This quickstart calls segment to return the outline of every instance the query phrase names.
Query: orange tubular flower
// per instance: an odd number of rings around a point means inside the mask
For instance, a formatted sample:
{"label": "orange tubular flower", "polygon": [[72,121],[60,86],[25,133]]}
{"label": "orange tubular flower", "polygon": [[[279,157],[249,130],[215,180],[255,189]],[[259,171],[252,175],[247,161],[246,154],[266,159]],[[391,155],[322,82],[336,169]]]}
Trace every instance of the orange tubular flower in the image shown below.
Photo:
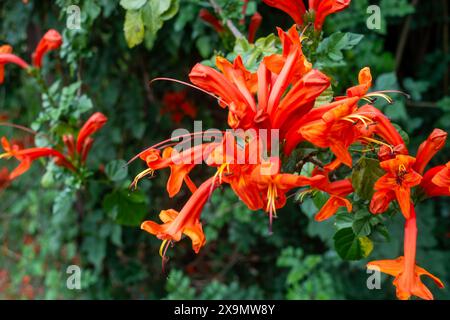
{"label": "orange tubular flower", "polygon": [[173,241],[177,242],[180,241],[183,234],[190,238],[192,242],[192,248],[197,254],[206,241],[202,228],[200,217],[202,210],[208,199],[210,194],[211,186],[216,187],[216,186],[212,177],[206,181],[196,190],[180,212],[172,209],[161,211],[159,217],[165,224],[160,225],[152,221],[146,221],[142,223],[141,228],[146,231],[165,241],[162,246],[163,247],[167,241]]}
{"label": "orange tubular flower", "polygon": [[[420,185],[423,189],[428,197],[445,196],[450,196],[450,170],[447,169],[445,165],[440,165],[442,166],[437,166],[430,169],[426,171],[423,177],[422,181]],[[437,176],[439,177],[434,180],[442,186],[439,186],[433,182],[434,177],[439,173],[441,177]]]}
{"label": "orange tubular flower", "polygon": [[391,146],[396,147],[401,150],[407,154],[405,143],[403,139],[399,133],[392,124],[386,115],[385,115],[378,109],[371,105],[366,105],[362,107],[361,106],[360,111],[366,114],[371,117],[372,121],[376,124],[373,129],[375,134],[379,136]]}
{"label": "orange tubular flower", "polygon": [[256,33],[260,26],[262,22],[262,16],[257,12],[255,12],[253,16],[251,18],[248,32],[248,36],[247,38],[249,43],[253,43],[255,39]]}
{"label": "orange tubular flower", "polygon": [[186,99],[187,91],[180,91],[178,92],[168,92],[164,94],[163,101],[164,107],[161,111],[161,114],[169,113],[172,119],[175,123],[179,124],[184,117],[187,116],[193,119],[197,116],[197,109],[195,105]]}
{"label": "orange tubular flower", "polygon": [[[351,1],[352,0],[309,0],[309,12],[315,15],[315,19],[314,26],[316,30],[321,30],[326,17],[331,14],[341,11],[348,7]],[[274,7],[283,11],[289,15],[298,25],[302,25],[304,22],[304,17],[306,13],[306,9],[304,5],[302,0],[262,0],[268,5]]]}
{"label": "orange tubular flower", "polygon": [[444,287],[442,281],[424,269],[416,265],[415,259],[416,255],[417,225],[416,227],[416,214],[413,206],[411,203],[409,217],[406,221],[405,225],[404,242],[404,255],[394,260],[381,260],[369,262],[366,268],[373,270],[378,270],[395,277],[393,283],[396,288],[396,294],[398,298],[404,300],[408,299],[413,295],[428,300],[433,299],[433,295],[425,285],[421,281],[420,277],[423,275],[430,277],[440,289]]}
{"label": "orange tubular flower", "polygon": [[359,139],[370,135],[373,130],[373,122],[371,113],[362,108],[358,108],[357,101],[365,95],[372,83],[372,79],[369,68],[363,68],[359,74],[359,85],[347,90],[347,97],[341,98],[334,103],[332,108],[321,114],[320,118],[300,127],[299,132],[303,138],[320,147],[326,148],[330,148],[331,150],[341,162],[350,167],[352,166],[352,158],[348,150],[349,146]]}
{"label": "orange tubular flower", "polygon": [[276,209],[283,207],[286,202],[286,193],[294,188],[303,187],[322,179],[322,177],[313,177],[311,178],[298,175],[284,173],[280,173],[280,160],[277,158],[272,158],[267,162],[256,166],[251,173],[251,177],[258,187],[258,188],[262,195],[265,206],[265,210],[269,215],[270,229],[272,224],[272,219],[276,214]]}
{"label": "orange tubular flower", "polygon": [[229,110],[228,124],[233,128],[250,129],[248,128],[280,129],[280,140],[290,141],[291,136],[287,134],[292,127],[293,122],[307,114],[313,107],[316,99],[329,85],[329,78],[317,70],[311,70],[311,66],[302,53],[300,39],[295,26],[286,33],[279,29],[279,34],[283,47],[283,54],[266,57],[254,75],[244,67],[242,59],[238,56],[232,64],[222,57],[218,57],[216,63],[221,73],[211,68],[197,64],[191,71],[190,80],[202,89],[219,97],[219,102],[222,107],[228,106]]}
{"label": "orange tubular flower", "polygon": [[215,29],[217,33],[221,33],[225,31],[225,29],[222,23],[210,12],[206,9],[201,9],[199,13],[199,17],[205,22],[212,26]]}
{"label": "orange tubular flower", "polygon": [[447,188],[448,192],[450,192],[450,162],[449,162],[444,166],[442,166],[442,169],[438,171],[434,177],[433,176],[432,182],[437,186],[443,188]]}
{"label": "orange tubular flower", "polygon": [[85,149],[89,144],[88,138],[103,127],[107,121],[107,117],[103,114],[99,112],[96,112],[89,118],[80,130],[78,136],[76,144],[76,149],[79,154],[83,154],[83,149]]}
{"label": "orange tubular flower", "polygon": [[32,55],[33,65],[38,68],[42,68],[42,60],[45,54],[50,51],[58,49],[62,44],[62,37],[59,32],[53,29],[49,29],[44,35],[41,39]]}
{"label": "orange tubular flower", "polygon": [[331,14],[336,13],[345,9],[350,5],[351,0],[309,0],[309,11],[315,11],[315,19],[314,26],[316,30],[321,30],[326,17]]}
{"label": "orange tubular flower", "polygon": [[140,158],[146,162],[148,168],[137,175],[134,180],[131,186],[136,187],[139,180],[148,175],[153,175],[154,171],[166,168],[170,168],[171,172],[167,184],[167,191],[170,197],[174,197],[180,190],[184,181],[192,193],[195,192],[197,188],[188,175],[193,168],[202,161],[203,157],[207,157],[218,144],[216,143],[198,145],[183,151],[179,152],[170,147],[164,149],[162,156],[159,150],[155,149],[151,149],[147,150],[140,155]]}
{"label": "orange tubular flower", "polygon": [[13,50],[11,46],[7,45],[3,45],[1,46],[0,47],[0,83],[1,85],[4,81],[4,74],[5,64],[10,63],[11,63],[15,64],[24,69],[27,69],[29,66],[26,62],[19,57],[13,54],[12,53]]}
{"label": "orange tubular flower", "polygon": [[[230,127],[234,128],[238,127],[248,129],[251,125],[251,121],[254,115],[255,110],[255,103],[249,90],[253,88],[252,82],[254,78],[251,73],[244,68],[240,56],[236,59],[231,68],[225,59],[218,57],[216,62],[219,68],[223,68],[224,74],[221,73],[209,67],[200,64],[196,64],[189,75],[191,82],[205,90],[219,97],[220,97],[220,105],[224,107],[228,106],[229,110],[229,122]],[[236,76],[235,82],[232,77]]]}
{"label": "orange tubular flower", "polygon": [[298,50],[300,54],[294,64],[292,72],[292,83],[296,83],[301,77],[312,69],[312,64],[308,62],[305,56],[303,55],[302,50],[301,38],[298,33],[296,25],[294,25],[285,33],[281,28],[277,28],[278,35],[282,44],[282,54],[276,54],[264,57],[264,65],[272,72],[278,75],[281,71],[286,62],[287,58],[294,50]]}
{"label": "orange tubular flower", "polygon": [[419,174],[423,174],[426,167],[429,162],[435,155],[439,151],[444,147],[447,137],[447,133],[440,129],[434,129],[433,131],[427,139],[427,140],[422,143],[419,148],[416,157],[416,162],[414,165],[414,170],[418,172]]}
{"label": "orange tubular flower", "polygon": [[315,218],[316,221],[323,221],[328,219],[334,215],[340,207],[345,207],[349,213],[352,211],[352,205],[350,201],[345,198],[350,194],[354,192],[352,184],[351,179],[345,179],[337,181],[330,182],[328,175],[329,172],[326,170],[321,170],[315,169],[312,176],[318,179],[311,184],[311,189],[317,189],[327,193],[331,196],[316,215]]}
{"label": "orange tubular flower", "polygon": [[[376,182],[374,188],[376,191],[372,199],[370,207],[372,213],[379,213],[381,208],[387,208],[384,196],[391,197],[390,192],[394,192],[402,212],[407,220],[411,211],[410,206],[410,192],[412,187],[419,185],[423,177],[412,168],[416,160],[416,159],[410,156],[404,155],[398,155],[393,159],[384,161],[379,164],[387,173]],[[384,203],[379,203],[381,201]]]}
{"label": "orange tubular flower", "polygon": [[297,25],[302,25],[303,23],[303,17],[306,12],[306,9],[303,3],[303,0],[263,0],[267,5],[271,6],[283,11],[290,16],[295,21]]}
{"label": "orange tubular flower", "polygon": [[43,157],[51,157],[56,159],[56,163],[61,166],[65,167],[71,170],[75,170],[72,164],[67,160],[65,156],[58,151],[50,148],[35,148],[21,149],[16,145],[11,145],[7,139],[4,136],[1,140],[2,146],[6,153],[0,154],[0,159],[5,158],[9,158],[14,157],[21,162],[20,163],[19,166],[14,169],[9,175],[9,179],[13,180],[24,173],[29,170],[32,162],[37,159]]}

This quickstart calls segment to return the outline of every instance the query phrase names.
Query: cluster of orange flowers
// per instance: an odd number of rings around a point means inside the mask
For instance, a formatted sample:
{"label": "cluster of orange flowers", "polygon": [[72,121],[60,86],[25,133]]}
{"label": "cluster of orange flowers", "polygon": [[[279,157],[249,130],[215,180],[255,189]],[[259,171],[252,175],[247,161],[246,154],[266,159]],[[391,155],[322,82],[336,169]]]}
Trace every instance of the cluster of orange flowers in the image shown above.
{"label": "cluster of orange flowers", "polygon": [[[80,130],[76,140],[74,138],[72,134],[62,136],[66,151],[45,147],[24,148],[20,143],[10,143],[6,137],[1,137],[1,143],[4,153],[0,154],[0,159],[7,159],[14,158],[19,161],[19,165],[11,172],[5,167],[0,170],[0,189],[5,188],[10,182],[28,171],[33,161],[43,157],[52,158],[58,166],[64,167],[76,173],[78,167],[86,162],[87,156],[91,148],[94,141],[92,135],[97,131],[102,128],[107,121],[107,117],[98,111],[90,117]],[[4,80],[4,74],[5,64],[13,63],[30,72],[32,68],[40,69],[42,66],[43,57],[50,51],[58,49],[62,44],[62,37],[58,31],[51,29],[44,34],[32,55],[32,66],[16,55],[12,54],[12,47],[8,45],[0,46],[0,85]]]}
{"label": "cluster of orange flowers", "polygon": [[[286,32],[278,28],[278,35],[282,45],[282,53],[264,57],[255,73],[248,71],[239,55],[232,63],[222,57],[217,57],[216,66],[218,70],[199,64],[195,65],[189,75],[191,82],[200,89],[217,98],[221,107],[228,109],[228,125],[234,129],[243,129],[235,134],[226,133],[221,141],[206,143],[178,152],[172,148],[173,143],[168,140],[153,146],[137,155],[146,163],[148,168],[138,175],[133,183],[136,187],[138,180],[161,169],[170,168],[171,172],[167,184],[167,190],[171,198],[178,193],[184,182],[193,194],[180,211],[170,209],[161,211],[159,217],[163,223],[159,224],[152,221],[143,222],[141,228],[163,241],[160,252],[164,262],[166,251],[170,244],[181,240],[183,234],[191,239],[193,249],[197,254],[206,242],[200,217],[203,208],[214,189],[221,185],[228,184],[239,198],[252,210],[266,210],[271,224],[277,210],[285,205],[287,192],[295,188],[306,187],[306,191],[320,190],[329,194],[329,199],[314,218],[319,222],[333,216],[341,206],[352,211],[352,204],[347,197],[354,192],[351,179],[333,180],[334,172],[342,166],[352,167],[352,155],[349,148],[356,143],[372,146],[371,150],[377,150],[381,168],[387,172],[373,186],[376,191],[370,204],[370,211],[374,214],[385,212],[391,202],[397,201],[405,218],[404,255],[394,260],[373,261],[368,264],[368,268],[380,270],[395,277],[398,299],[408,299],[412,294],[427,300],[434,297],[420,280],[420,276],[426,275],[432,278],[440,288],[444,286],[440,280],[415,264],[417,230],[416,225],[416,215],[411,198],[411,187],[422,188],[428,197],[450,195],[450,163],[423,171],[431,159],[443,146],[448,134],[436,128],[430,136],[420,147],[415,158],[410,155],[401,136],[385,115],[371,104],[377,96],[389,99],[384,92],[369,92],[372,82],[370,68],[360,70],[358,84],[348,89],[345,96],[335,97],[333,101],[325,105],[315,106],[316,100],[330,85],[330,80],[325,74],[313,68],[302,52],[302,39],[296,25]],[[320,148],[327,148],[335,155],[335,160],[326,165],[316,167],[310,177],[281,172],[282,161],[303,141],[307,141]],[[263,1],[283,10],[292,16],[298,25],[302,25],[307,14],[315,16],[315,28],[320,29],[326,15],[344,9],[351,0],[318,1],[310,0],[308,13],[304,7],[302,1]],[[281,155],[264,156],[271,147],[261,144],[261,137],[246,134],[251,129],[278,130],[282,151]],[[188,175],[198,162],[198,157],[202,157],[207,165],[216,169],[216,173],[197,187]],[[256,163],[238,161],[255,155],[256,150]],[[366,102],[361,107],[358,102]]]}

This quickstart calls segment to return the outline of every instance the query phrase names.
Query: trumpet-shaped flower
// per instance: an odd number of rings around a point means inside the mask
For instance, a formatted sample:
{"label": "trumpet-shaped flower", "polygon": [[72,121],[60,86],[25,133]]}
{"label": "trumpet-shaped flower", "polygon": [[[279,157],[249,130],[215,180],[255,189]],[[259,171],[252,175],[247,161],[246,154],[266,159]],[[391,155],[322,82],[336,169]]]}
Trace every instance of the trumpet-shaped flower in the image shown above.
{"label": "trumpet-shaped flower", "polygon": [[27,69],[29,66],[26,62],[19,57],[13,54],[12,53],[13,50],[11,46],[7,45],[3,45],[1,46],[0,47],[0,83],[1,85],[4,81],[4,76],[5,64],[10,63],[11,63],[15,64],[24,69]]}
{"label": "trumpet-shaped flower", "polygon": [[429,289],[422,283],[421,278],[424,275],[429,277],[435,282],[438,287],[443,288],[444,286],[442,281],[424,269],[416,265],[416,244],[417,236],[416,215],[413,204],[412,206],[411,204],[409,217],[406,221],[404,235],[404,255],[394,260],[381,260],[369,262],[367,266],[370,269],[380,271],[395,277],[393,283],[396,288],[396,294],[398,298],[404,300],[408,299],[413,295],[428,300],[433,299],[433,296]]}
{"label": "trumpet-shaped flower", "polygon": [[384,161],[379,164],[387,173],[376,181],[374,188],[376,191],[372,199],[370,207],[373,213],[379,213],[380,209],[378,208],[387,208],[386,204],[386,200],[383,196],[387,198],[392,198],[392,191],[394,193],[403,215],[408,219],[411,211],[410,206],[411,188],[420,184],[423,177],[412,168],[416,160],[416,159],[410,156],[404,155],[398,155],[393,159]]}
{"label": "trumpet-shaped flower", "polygon": [[49,29],[44,35],[41,39],[32,55],[33,61],[33,65],[38,68],[42,68],[42,61],[44,56],[50,51],[58,49],[62,44],[62,37],[59,32],[53,29]]}
{"label": "trumpet-shaped flower", "polygon": [[172,209],[161,211],[159,217],[164,222],[160,225],[152,221],[146,221],[142,223],[141,228],[162,240],[179,242],[183,234],[190,238],[192,242],[192,248],[197,254],[205,242],[205,238],[200,220],[201,212],[209,197],[211,186],[214,181],[212,177],[203,183],[192,195],[180,212]]}

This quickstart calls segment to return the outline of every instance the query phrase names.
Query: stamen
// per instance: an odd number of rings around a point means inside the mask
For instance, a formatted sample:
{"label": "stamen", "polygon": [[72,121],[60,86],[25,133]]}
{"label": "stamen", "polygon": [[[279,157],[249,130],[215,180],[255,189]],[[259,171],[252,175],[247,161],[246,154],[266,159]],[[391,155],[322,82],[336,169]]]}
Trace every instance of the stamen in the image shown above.
{"label": "stamen", "polygon": [[159,250],[159,253],[162,259],[162,271],[165,275],[165,266],[168,260],[169,260],[166,256],[167,251],[170,245],[171,245],[171,241],[167,240],[163,240]]}
{"label": "stamen", "polygon": [[223,163],[225,164],[221,164],[218,168],[217,171],[213,177],[211,184],[210,193],[209,191],[208,201],[209,201],[212,195],[216,182],[218,176],[219,178],[219,184],[222,184],[222,179],[224,170],[226,169],[228,174],[230,173],[229,164],[227,163]]}
{"label": "stamen", "polygon": [[183,139],[183,143],[187,142],[188,140],[185,141],[183,138],[189,137],[191,138],[198,135],[215,135],[218,133],[225,133],[225,131],[218,130],[216,131],[209,130],[207,131],[203,131],[186,134],[170,138],[160,142],[148,148],[147,148],[139,153],[127,162],[127,166],[128,165],[134,161],[146,152],[152,149],[162,149],[170,145],[175,145],[181,142],[178,141],[174,141],[172,140],[179,139]]}
{"label": "stamen", "polygon": [[272,229],[273,216],[274,217],[276,217],[276,198],[278,197],[277,188],[273,183],[270,183],[268,187],[267,194],[267,203],[266,210],[269,214],[269,235],[273,234]]}
{"label": "stamen", "polygon": [[154,171],[152,168],[147,168],[147,169],[138,174],[134,179],[130,186],[130,188],[135,190],[137,189],[137,185],[138,181],[142,179],[144,177],[148,175],[152,175],[153,177]]}
{"label": "stamen", "polygon": [[367,137],[364,137],[362,138],[368,141],[372,142],[376,144],[383,145],[387,147],[391,150],[391,153],[394,153],[394,149],[391,145],[381,141]]}
{"label": "stamen", "polygon": [[219,101],[219,103],[223,103],[227,105],[221,98],[199,87],[194,85],[180,80],[165,77],[161,77],[159,78],[155,78],[150,81],[150,84],[157,81],[169,81],[185,85],[192,88],[196,89],[212,97],[213,97]]}
{"label": "stamen", "polygon": [[370,97],[374,96],[376,97],[380,97],[384,99],[390,104],[391,104],[395,101],[392,98],[387,95],[383,93],[377,92],[372,92],[367,94],[366,93],[365,97]]}
{"label": "stamen", "polygon": [[8,153],[7,151],[6,153],[0,154],[0,159],[10,159],[12,156],[12,154]]}

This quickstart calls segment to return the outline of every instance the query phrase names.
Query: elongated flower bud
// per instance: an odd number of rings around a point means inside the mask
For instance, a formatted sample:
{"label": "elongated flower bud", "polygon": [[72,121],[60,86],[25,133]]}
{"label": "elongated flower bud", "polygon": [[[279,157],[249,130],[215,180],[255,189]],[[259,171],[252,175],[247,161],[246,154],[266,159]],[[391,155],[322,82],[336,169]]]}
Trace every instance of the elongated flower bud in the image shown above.
{"label": "elongated flower bud", "polygon": [[58,31],[52,29],[48,31],[41,39],[32,56],[33,60],[33,65],[38,68],[42,68],[42,60],[45,54],[50,51],[58,49],[62,44],[62,37]]}

